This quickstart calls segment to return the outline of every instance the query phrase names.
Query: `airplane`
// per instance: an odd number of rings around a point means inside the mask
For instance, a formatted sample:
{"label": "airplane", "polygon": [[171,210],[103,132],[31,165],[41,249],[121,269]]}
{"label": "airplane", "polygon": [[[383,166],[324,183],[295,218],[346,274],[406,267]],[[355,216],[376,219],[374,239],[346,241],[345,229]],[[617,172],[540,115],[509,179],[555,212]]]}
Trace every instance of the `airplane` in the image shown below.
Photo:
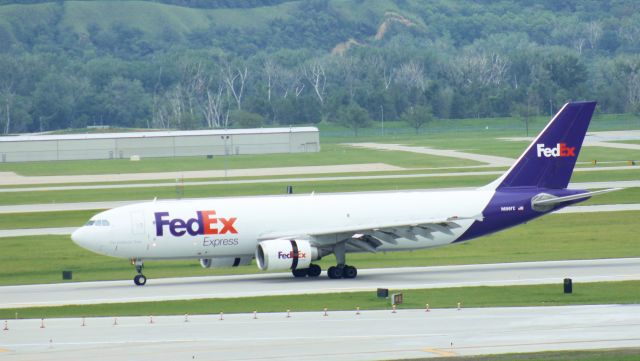
{"label": "airplane", "polygon": [[72,240],[80,246],[99,254],[130,259],[137,272],[133,282],[140,287],[148,281],[142,272],[144,261],[171,259],[198,259],[204,268],[233,267],[249,264],[255,257],[260,270],[291,270],[294,277],[318,277],[323,270],[313,262],[332,254],[336,257],[336,265],[326,269],[330,279],[354,279],[357,275],[357,268],[346,263],[346,254],[352,252],[383,252],[417,250],[464,242],[517,225],[614,189],[592,191],[567,189],[584,138],[596,105],[593,101],[566,103],[508,170],[494,181],[477,189],[459,190],[410,190],[404,191],[233,197],[177,200],[156,200],[124,206],[98,213],[71,235]]}

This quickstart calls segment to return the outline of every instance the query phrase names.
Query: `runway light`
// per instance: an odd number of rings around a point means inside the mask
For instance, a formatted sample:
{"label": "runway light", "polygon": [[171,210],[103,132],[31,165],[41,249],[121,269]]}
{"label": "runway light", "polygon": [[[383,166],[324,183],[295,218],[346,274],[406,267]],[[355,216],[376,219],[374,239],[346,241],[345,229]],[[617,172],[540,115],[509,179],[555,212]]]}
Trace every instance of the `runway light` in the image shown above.
{"label": "runway light", "polygon": [[82,322],[81,326],[84,327],[86,326],[85,319],[85,317],[82,317]]}
{"label": "runway light", "polygon": [[188,315],[189,314],[185,314],[184,322],[186,323],[189,322]]}
{"label": "runway light", "polygon": [[291,317],[290,314],[290,309],[287,309],[286,314],[287,312],[287,316],[285,317],[289,318]]}
{"label": "runway light", "polygon": [[8,325],[8,321],[5,320],[4,325],[3,331],[7,331],[9,330]]}
{"label": "runway light", "polygon": [[323,317],[324,315],[324,317],[328,316],[328,310],[325,306],[324,311]]}
{"label": "runway light", "polygon": [[118,324],[118,322],[117,317],[114,317],[114,319],[113,326],[117,326]]}
{"label": "runway light", "polygon": [[152,314],[149,319],[149,324],[153,324],[154,323]]}
{"label": "runway light", "polygon": [[395,313],[393,314],[397,313],[396,308],[397,308],[395,304],[393,305],[392,306],[392,313]]}
{"label": "runway light", "polygon": [[358,305],[356,308],[356,315],[360,315],[360,308]]}
{"label": "runway light", "polygon": [[219,319],[221,322],[223,319],[223,312],[220,312]]}
{"label": "runway light", "polygon": [[257,312],[255,309],[253,312],[253,319],[257,319]]}
{"label": "runway light", "polygon": [[41,319],[41,323],[40,328],[43,329],[45,328],[44,319]]}
{"label": "runway light", "polygon": [[461,309],[461,302],[458,302],[457,305],[457,310],[460,311]]}
{"label": "runway light", "polygon": [[425,312],[430,312],[430,309],[429,304],[426,304],[425,307]]}

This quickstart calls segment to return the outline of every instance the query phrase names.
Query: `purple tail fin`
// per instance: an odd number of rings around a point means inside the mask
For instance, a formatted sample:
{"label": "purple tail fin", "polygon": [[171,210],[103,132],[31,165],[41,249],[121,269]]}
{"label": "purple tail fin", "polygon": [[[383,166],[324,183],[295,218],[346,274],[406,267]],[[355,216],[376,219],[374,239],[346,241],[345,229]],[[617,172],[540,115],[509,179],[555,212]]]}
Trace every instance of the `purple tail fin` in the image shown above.
{"label": "purple tail fin", "polygon": [[511,168],[503,175],[487,186],[496,189],[523,187],[532,187],[558,189],[566,188],[570,179],[592,116],[597,102],[590,101],[588,102],[573,102],[565,104],[530,145]]}

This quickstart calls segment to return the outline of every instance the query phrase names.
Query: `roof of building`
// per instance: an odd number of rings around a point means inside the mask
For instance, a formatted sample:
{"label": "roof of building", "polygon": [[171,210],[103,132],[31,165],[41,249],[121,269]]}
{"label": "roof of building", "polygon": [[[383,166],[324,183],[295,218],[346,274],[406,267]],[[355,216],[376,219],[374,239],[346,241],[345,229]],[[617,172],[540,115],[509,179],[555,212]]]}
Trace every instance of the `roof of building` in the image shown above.
{"label": "roof of building", "polygon": [[59,134],[29,134],[13,136],[6,136],[0,137],[0,142],[17,142],[40,141],[71,140],[111,139],[128,138],[150,138],[175,137],[231,135],[266,134],[318,132],[317,127],[288,127],[286,128],[263,128],[241,129],[226,129],[204,130],[174,131],[154,131],[132,132],[108,133]]}

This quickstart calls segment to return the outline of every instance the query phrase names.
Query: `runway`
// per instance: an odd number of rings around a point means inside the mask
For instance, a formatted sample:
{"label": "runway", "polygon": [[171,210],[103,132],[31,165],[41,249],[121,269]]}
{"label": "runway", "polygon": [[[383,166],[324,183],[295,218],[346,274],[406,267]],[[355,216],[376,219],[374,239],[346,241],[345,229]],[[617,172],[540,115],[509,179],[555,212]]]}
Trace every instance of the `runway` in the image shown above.
{"label": "runway", "polygon": [[295,279],[288,273],[266,273],[246,275],[149,279],[145,287],[135,286],[131,280],[9,286],[0,287],[0,308],[17,308],[37,306],[57,306],[61,305],[111,303],[214,298],[226,298],[275,295],[287,295],[365,291],[372,291],[380,287],[394,290],[472,286],[522,285],[533,284],[561,284],[564,277],[570,277],[576,282],[587,282],[633,280],[640,280],[640,258],[581,260],[447,266],[374,269],[361,269],[356,279],[332,280],[323,275],[315,279]]}
{"label": "runway", "polygon": [[153,324],[148,317],[119,318],[116,326],[110,318],[86,318],[84,328],[80,319],[48,319],[44,328],[40,328],[40,320],[9,321],[9,331],[1,331],[0,350],[3,360],[31,360],[56,361],[133,359],[142,361],[171,360],[372,360],[404,359],[443,356],[531,352],[536,351],[640,347],[640,305],[598,305],[585,306],[454,309],[417,310],[379,311],[364,311],[358,316],[354,311],[330,312],[325,317],[321,312],[293,313],[287,318],[285,313],[259,314],[255,320],[251,314],[226,315],[222,321],[215,315],[190,316],[187,323],[184,316],[155,317]]}

